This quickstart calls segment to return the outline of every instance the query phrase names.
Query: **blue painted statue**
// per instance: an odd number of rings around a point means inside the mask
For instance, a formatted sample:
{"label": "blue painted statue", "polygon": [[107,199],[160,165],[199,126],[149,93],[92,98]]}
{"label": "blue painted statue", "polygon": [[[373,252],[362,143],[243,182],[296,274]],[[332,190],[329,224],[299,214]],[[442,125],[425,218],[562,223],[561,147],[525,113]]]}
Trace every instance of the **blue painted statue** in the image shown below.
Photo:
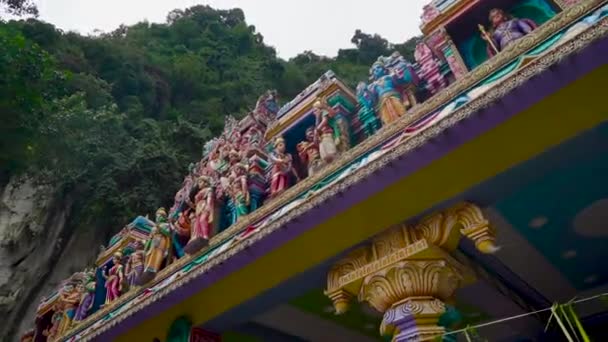
{"label": "blue painted statue", "polygon": [[359,106],[358,117],[361,124],[364,132],[367,137],[371,136],[377,132],[381,126],[374,109],[374,100],[373,93],[365,82],[359,82],[356,89],[357,99],[358,97]]}
{"label": "blue painted statue", "polygon": [[491,32],[487,33],[481,26],[482,37],[488,44],[488,55],[491,56],[501,51],[517,40],[532,32],[537,26],[534,21],[527,19],[518,19],[511,16],[501,9],[494,8],[489,13],[489,18],[492,28]]}
{"label": "blue painted statue", "polygon": [[[387,65],[387,59],[384,57],[379,57],[370,70],[370,78],[372,82],[368,87],[371,92],[373,105],[375,105],[376,111],[384,126],[394,121],[406,113],[406,107],[404,102],[409,102],[409,99],[403,97],[402,90],[408,86],[417,84],[418,77],[410,64],[403,60],[398,62],[395,66],[389,69]],[[366,105],[367,98],[365,97],[359,100],[362,106]]]}

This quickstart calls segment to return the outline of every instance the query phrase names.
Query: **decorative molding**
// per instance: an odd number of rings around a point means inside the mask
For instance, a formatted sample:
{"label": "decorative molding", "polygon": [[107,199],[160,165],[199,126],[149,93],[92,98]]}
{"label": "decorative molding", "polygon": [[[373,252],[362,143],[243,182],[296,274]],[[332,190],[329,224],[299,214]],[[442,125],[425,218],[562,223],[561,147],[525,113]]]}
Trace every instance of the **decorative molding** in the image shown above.
{"label": "decorative molding", "polygon": [[[502,82],[482,95],[461,107],[449,116],[433,125],[419,134],[401,143],[385,154],[351,175],[333,184],[324,191],[313,194],[302,204],[249,238],[231,246],[218,256],[198,267],[183,277],[177,277],[172,284],[153,294],[148,295],[136,304],[126,303],[144,294],[149,289],[142,289],[132,295],[121,297],[113,305],[103,308],[66,334],[63,340],[88,341],[118,324],[124,319],[204,273],[283,226],[292,220],[320,204],[403,155],[425,143],[445,130],[491,104],[532,77],[539,74],[568,55],[581,50],[608,32],[608,20],[604,19],[597,24],[574,37],[567,42],[532,61]],[[409,115],[402,118],[342,155],[336,161],[314,176],[302,181],[228,229],[213,238],[209,247],[194,256],[184,257],[159,273],[153,285],[166,281],[165,277],[174,274],[186,265],[245,229],[293,200],[313,185],[398,133],[489,75],[547,38],[553,33],[558,32],[605,1],[597,0],[587,0],[560,13],[531,34],[510,46],[502,52],[425,102],[413,108]],[[82,327],[89,326],[125,304],[133,305],[105,323],[97,326],[81,335]]]}

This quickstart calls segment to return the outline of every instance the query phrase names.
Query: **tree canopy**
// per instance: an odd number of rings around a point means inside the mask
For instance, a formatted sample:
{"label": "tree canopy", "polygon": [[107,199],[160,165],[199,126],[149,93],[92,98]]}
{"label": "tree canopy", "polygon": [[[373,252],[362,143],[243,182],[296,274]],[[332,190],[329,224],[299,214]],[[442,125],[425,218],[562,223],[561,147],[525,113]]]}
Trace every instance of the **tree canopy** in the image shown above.
{"label": "tree canopy", "polygon": [[[36,172],[77,200],[72,221],[79,226],[108,226],[117,229],[135,215],[153,211],[156,206],[169,203],[182,180],[188,164],[200,158],[205,141],[220,133],[227,114],[243,115],[254,105],[257,97],[267,89],[276,89],[286,102],[330,68],[352,86],[367,78],[368,69],[378,55],[388,55],[395,49],[411,60],[417,38],[398,44],[391,44],[381,37],[356,31],[352,40],[354,48],[341,50],[334,59],[306,51],[288,61],[278,58],[274,49],[264,43],[263,36],[247,23],[241,9],[217,10],[207,6],[196,6],[183,10],[175,10],[168,14],[166,24],[143,22],[130,26],[122,26],[111,32],[95,36],[84,36],[71,32],[64,32],[47,23],[33,19],[0,23],[0,113],[2,121],[0,128],[0,185],[12,176],[25,172]],[[22,0],[0,0],[0,4],[17,14],[36,14],[30,2]]]}

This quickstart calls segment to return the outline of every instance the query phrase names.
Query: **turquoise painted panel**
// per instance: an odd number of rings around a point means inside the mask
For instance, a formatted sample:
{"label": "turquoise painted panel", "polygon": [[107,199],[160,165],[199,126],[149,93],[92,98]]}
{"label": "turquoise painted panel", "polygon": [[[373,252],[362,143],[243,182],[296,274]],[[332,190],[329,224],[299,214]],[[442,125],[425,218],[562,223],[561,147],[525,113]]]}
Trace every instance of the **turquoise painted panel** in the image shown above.
{"label": "turquoise painted panel", "polygon": [[[589,289],[608,282],[608,269],[603,262],[608,259],[608,222],[603,234],[585,236],[574,230],[574,218],[585,208],[602,199],[608,199],[608,155],[598,155],[588,150],[589,157],[584,164],[576,164],[555,171],[500,202],[495,206],[514,228],[518,231],[556,267],[579,290]],[[547,217],[547,223],[539,228],[530,228],[529,223],[537,217]],[[608,139],[608,127],[604,127],[601,134]],[[593,223],[590,221],[582,227],[590,227]]]}

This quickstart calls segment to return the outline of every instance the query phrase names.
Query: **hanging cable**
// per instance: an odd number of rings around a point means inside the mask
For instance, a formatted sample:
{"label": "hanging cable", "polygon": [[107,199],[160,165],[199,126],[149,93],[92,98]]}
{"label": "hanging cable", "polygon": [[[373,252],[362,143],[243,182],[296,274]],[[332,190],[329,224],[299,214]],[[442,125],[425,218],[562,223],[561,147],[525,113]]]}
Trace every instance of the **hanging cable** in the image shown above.
{"label": "hanging cable", "polygon": [[[544,312],[553,311],[557,309],[555,303],[553,306],[538,310],[526,313],[504,318],[471,326],[467,326],[466,328],[447,332],[442,336],[447,336],[462,333],[466,333],[471,329],[475,329],[509,321],[533,315]],[[604,293],[576,300],[569,302],[570,305],[589,301],[604,297],[608,297],[608,293]]]}

